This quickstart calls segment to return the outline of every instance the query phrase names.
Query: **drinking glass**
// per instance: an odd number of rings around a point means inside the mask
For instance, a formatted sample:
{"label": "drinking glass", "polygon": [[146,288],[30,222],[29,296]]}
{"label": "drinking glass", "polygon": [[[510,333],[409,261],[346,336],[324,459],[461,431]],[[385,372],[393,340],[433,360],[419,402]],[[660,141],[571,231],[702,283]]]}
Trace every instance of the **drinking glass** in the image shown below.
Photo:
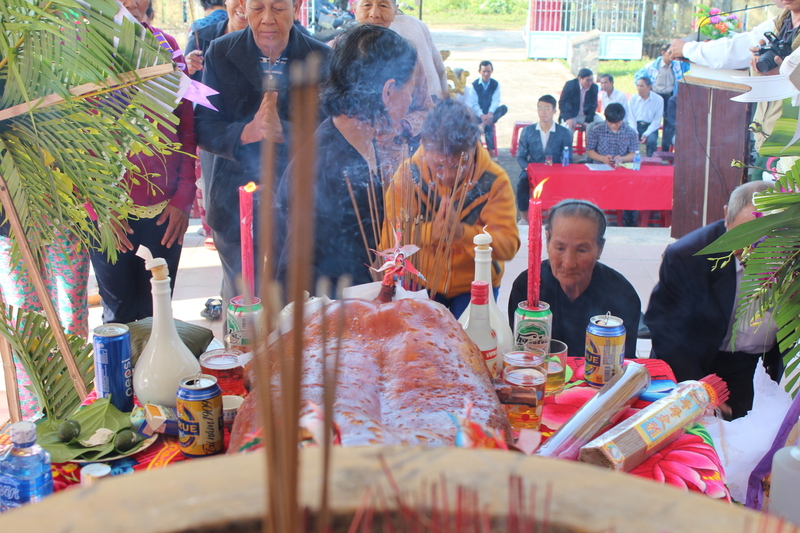
{"label": "drinking glass", "polygon": [[548,166],[552,166],[553,164],[553,159],[552,155],[546,155],[545,158],[545,165]]}
{"label": "drinking glass", "polygon": [[244,396],[246,392],[244,385],[244,374],[243,359],[244,353],[235,349],[228,348],[222,349],[211,350],[201,355],[199,359],[202,373],[211,375],[216,377],[223,395],[229,395]]}
{"label": "drinking glass", "polygon": [[547,372],[546,392],[546,396],[558,394],[563,391],[565,384],[566,367],[567,363],[566,360],[568,353],[568,347],[563,341],[552,339],[545,360]]}
{"label": "drinking glass", "polygon": [[546,380],[546,371],[543,366],[533,367],[521,367],[509,366],[504,369],[503,374],[504,380],[511,388],[510,402],[506,404],[508,420],[511,426],[516,429],[539,429],[541,421]]}
{"label": "drinking glass", "polygon": [[252,351],[252,345],[248,344],[244,344],[244,341],[240,333],[231,333],[225,336],[225,344],[227,348],[234,349],[239,351],[243,353],[248,353]]}

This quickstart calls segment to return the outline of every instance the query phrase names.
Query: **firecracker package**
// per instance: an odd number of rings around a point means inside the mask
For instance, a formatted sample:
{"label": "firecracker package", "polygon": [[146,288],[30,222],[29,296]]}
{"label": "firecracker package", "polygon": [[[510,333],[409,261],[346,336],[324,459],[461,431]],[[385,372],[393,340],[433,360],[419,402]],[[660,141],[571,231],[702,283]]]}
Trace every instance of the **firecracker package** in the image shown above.
{"label": "firecracker package", "polygon": [[729,395],[725,382],[715,375],[710,375],[699,381],[683,381],[666,396],[658,400],[582,447],[580,451],[579,461],[621,471],[630,471],[680,436],[689,427],[702,417],[706,410],[720,405],[728,399]]}

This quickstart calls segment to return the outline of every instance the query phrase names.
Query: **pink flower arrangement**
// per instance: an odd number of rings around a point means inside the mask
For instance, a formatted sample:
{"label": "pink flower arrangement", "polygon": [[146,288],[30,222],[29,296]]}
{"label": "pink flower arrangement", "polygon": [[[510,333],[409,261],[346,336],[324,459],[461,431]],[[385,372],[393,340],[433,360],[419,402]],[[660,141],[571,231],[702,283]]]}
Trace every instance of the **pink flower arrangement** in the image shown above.
{"label": "pink flower arrangement", "polygon": [[698,29],[699,33],[708,39],[713,40],[729,36],[732,32],[741,27],[741,23],[735,14],[726,15],[721,13],[720,9],[713,8],[700,4],[696,6],[697,10],[694,14],[695,20],[693,26]]}

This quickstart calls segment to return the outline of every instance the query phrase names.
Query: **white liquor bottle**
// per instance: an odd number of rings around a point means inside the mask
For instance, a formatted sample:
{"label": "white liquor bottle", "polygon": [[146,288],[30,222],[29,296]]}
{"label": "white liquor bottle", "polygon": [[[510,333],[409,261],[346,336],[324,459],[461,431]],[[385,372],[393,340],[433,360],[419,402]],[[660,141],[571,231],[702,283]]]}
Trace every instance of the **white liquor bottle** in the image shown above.
{"label": "white liquor bottle", "polygon": [[473,281],[471,285],[471,305],[472,313],[469,324],[465,329],[467,334],[480,350],[491,378],[497,378],[502,365],[498,363],[498,345],[495,332],[490,324],[488,302],[491,298],[488,283],[483,281]]}
{"label": "white liquor bottle", "polygon": [[176,329],[172,313],[170,280],[166,261],[161,258],[146,260],[145,266],[154,275],[151,280],[153,303],[153,317],[151,337],[145,346],[135,368],[133,385],[135,394],[141,404],[149,403],[176,408],[177,395],[180,379],[201,373],[198,360],[182,341]]}
{"label": "white liquor bottle", "polygon": [[[506,317],[501,311],[498,306],[491,288],[491,272],[492,236],[485,232],[476,235],[473,240],[475,246],[475,281],[487,282],[490,288],[489,295],[489,318],[491,326],[496,335],[498,347],[498,353],[502,353],[504,349],[511,347],[514,342],[513,333]],[[459,322],[466,331],[469,324],[472,306],[471,302],[459,319]]]}

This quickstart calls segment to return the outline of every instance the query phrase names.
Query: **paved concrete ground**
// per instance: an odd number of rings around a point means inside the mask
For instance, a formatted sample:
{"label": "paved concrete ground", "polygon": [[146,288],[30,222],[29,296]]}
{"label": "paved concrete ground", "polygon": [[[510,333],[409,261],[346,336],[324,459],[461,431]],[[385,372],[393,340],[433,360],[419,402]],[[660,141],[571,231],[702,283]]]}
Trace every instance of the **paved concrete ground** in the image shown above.
{"label": "paved concrete ground", "polygon": [[[432,34],[438,47],[452,51],[446,64],[452,68],[465,68],[471,72],[470,82],[475,79],[478,63],[484,59],[492,60],[495,68],[495,77],[501,85],[503,103],[509,107],[509,114],[499,121],[497,129],[500,152],[499,160],[515,184],[519,173],[519,167],[509,153],[511,133],[515,120],[536,120],[536,102],[542,94],[556,94],[572,76],[560,62],[529,60],[525,58],[524,43],[520,32],[496,31],[475,32],[452,30],[434,30]],[[186,235],[173,301],[174,316],[179,319],[210,328],[221,339],[222,320],[212,323],[202,318],[199,313],[207,299],[218,295],[222,276],[217,254],[204,248],[203,239],[197,232],[200,228],[200,220],[192,220]],[[674,240],[669,237],[669,230],[660,228],[612,228],[608,229],[607,240],[602,261],[627,277],[636,289],[645,309],[652,289],[657,281],[660,258],[665,246]],[[511,283],[527,266],[527,225],[520,227],[522,245],[515,259],[508,263],[498,303],[501,309],[506,309]],[[0,378],[0,423],[7,418],[4,384]],[[101,309],[97,307],[90,309],[90,329],[101,324]],[[644,357],[649,351],[649,341],[640,341],[638,353]]]}

